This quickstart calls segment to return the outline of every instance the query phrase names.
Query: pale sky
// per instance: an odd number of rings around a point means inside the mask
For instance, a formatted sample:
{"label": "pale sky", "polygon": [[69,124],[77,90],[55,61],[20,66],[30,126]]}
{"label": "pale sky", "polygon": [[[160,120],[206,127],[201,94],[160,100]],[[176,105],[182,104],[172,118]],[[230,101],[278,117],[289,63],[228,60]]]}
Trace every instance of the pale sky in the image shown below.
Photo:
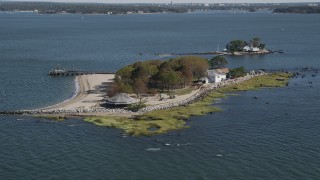
{"label": "pale sky", "polygon": [[[320,2],[320,0],[172,0],[174,4],[175,3],[288,3],[293,2],[291,3],[300,2]],[[170,0],[19,0],[17,1],[22,1],[49,2],[90,2],[109,3],[169,3],[172,1]],[[3,1],[11,1],[9,0],[0,0],[0,2]]]}

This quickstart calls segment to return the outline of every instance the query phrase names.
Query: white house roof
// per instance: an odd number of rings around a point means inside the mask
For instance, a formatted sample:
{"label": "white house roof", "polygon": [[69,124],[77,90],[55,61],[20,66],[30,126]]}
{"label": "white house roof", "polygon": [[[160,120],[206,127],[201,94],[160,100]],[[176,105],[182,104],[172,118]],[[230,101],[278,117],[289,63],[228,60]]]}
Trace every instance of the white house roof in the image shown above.
{"label": "white house roof", "polygon": [[214,74],[212,73],[217,74],[221,74],[225,75],[225,74],[229,73],[229,69],[227,68],[222,68],[218,69],[211,69],[207,71],[209,75],[210,74]]}
{"label": "white house roof", "polygon": [[121,105],[125,105],[132,104],[137,102],[137,100],[129,96],[127,96],[129,95],[125,93],[122,93],[118,94],[108,99],[107,100],[106,104]]}

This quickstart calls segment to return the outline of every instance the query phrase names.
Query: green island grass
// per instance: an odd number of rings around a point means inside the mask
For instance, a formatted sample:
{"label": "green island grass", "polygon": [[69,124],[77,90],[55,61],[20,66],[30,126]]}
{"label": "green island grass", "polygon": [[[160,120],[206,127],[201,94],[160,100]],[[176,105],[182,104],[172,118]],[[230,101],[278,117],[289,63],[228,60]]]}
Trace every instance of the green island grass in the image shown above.
{"label": "green island grass", "polygon": [[229,86],[225,87],[219,89],[218,92],[222,93],[240,91],[255,90],[261,88],[277,87],[281,87],[286,86],[289,80],[292,75],[291,73],[282,73],[276,72],[278,73],[275,73],[259,76],[253,78],[249,80],[242,83]]}
{"label": "green island grass", "polygon": [[186,120],[191,116],[205,115],[206,113],[221,111],[221,109],[211,106],[214,100],[220,98],[224,97],[224,95],[216,92],[211,94],[201,101],[187,106],[173,108],[169,109],[152,111],[144,114],[135,116],[131,118],[121,117],[88,117],[84,119],[86,122],[90,122],[100,126],[104,126],[122,129],[125,133],[136,136],[145,135],[152,135],[165,133],[170,131],[179,129],[188,128],[186,125]]}
{"label": "green island grass", "polygon": [[233,92],[238,91],[253,90],[258,89],[264,87],[282,87],[286,85],[291,75],[287,73],[275,73],[256,77],[242,83],[222,88],[217,91],[212,93],[206,97],[202,100],[192,104],[185,106],[162,110],[151,111],[144,114],[129,118],[123,117],[88,117],[84,119],[87,122],[93,123],[97,125],[121,129],[126,133],[131,135],[138,136],[144,135],[147,136],[166,133],[170,131],[179,129],[188,128],[186,125],[186,120],[192,116],[196,116],[208,114],[208,113],[222,111],[219,108],[212,106],[215,100],[225,97],[225,93]]}

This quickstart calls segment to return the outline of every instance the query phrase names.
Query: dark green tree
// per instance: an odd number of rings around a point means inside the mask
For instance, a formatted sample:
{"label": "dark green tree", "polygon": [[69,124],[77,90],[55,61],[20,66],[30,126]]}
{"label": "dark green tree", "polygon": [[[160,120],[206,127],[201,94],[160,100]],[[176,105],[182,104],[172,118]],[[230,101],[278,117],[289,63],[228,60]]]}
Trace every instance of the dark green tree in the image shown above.
{"label": "dark green tree", "polygon": [[229,77],[232,78],[236,78],[246,76],[247,73],[244,67],[239,67],[237,68],[231,69],[229,73]]}
{"label": "dark green tree", "polygon": [[148,89],[147,84],[147,82],[143,81],[144,80],[138,78],[138,79],[135,80],[133,85],[133,89],[137,96],[138,96],[139,98],[140,94],[144,94],[147,93]]}
{"label": "dark green tree", "polygon": [[260,44],[259,48],[261,49],[265,49],[266,44],[265,46],[265,44]]}
{"label": "dark green tree", "polygon": [[211,68],[222,68],[226,67],[226,66],[228,63],[227,59],[225,57],[221,56],[217,56],[213,58],[208,62],[210,62]]}
{"label": "dark green tree", "polygon": [[192,61],[186,59],[182,59],[180,62],[181,66],[181,72],[180,70],[183,80],[183,84],[185,88],[186,86],[191,84],[193,79],[192,62]]}
{"label": "dark green tree", "polygon": [[232,52],[241,51],[243,51],[243,48],[249,44],[245,41],[241,40],[233,40],[235,41],[231,41],[228,45],[227,43],[226,49]]}
{"label": "dark green tree", "polygon": [[163,78],[164,78],[167,84],[167,86],[170,98],[173,98],[174,97],[174,93],[175,89],[179,88],[180,86],[181,88],[182,79],[179,73],[180,72],[170,71],[166,74],[165,74]]}
{"label": "dark green tree", "polygon": [[209,61],[206,59],[202,58],[198,58],[193,61],[192,67],[193,73],[193,77],[197,79],[197,80],[203,77],[207,76],[207,71],[209,68]]}
{"label": "dark green tree", "polygon": [[250,43],[251,43],[253,47],[260,47],[261,41],[260,43],[260,38],[258,37],[253,38],[251,41],[250,39]]}
{"label": "dark green tree", "polygon": [[132,76],[131,78],[132,72],[135,69],[131,66],[133,65],[129,65],[129,66],[124,67],[117,71],[115,77],[116,81],[120,81],[121,80],[122,82],[130,84],[132,81]]}

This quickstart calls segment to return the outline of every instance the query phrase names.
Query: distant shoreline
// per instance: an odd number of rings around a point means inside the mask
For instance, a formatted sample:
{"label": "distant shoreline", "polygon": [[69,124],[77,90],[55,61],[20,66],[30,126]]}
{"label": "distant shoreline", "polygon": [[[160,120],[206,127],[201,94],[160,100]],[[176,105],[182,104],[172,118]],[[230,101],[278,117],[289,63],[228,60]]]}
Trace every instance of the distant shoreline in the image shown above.
{"label": "distant shoreline", "polygon": [[4,12],[12,11],[31,12],[36,12],[40,14],[107,14],[114,15],[137,14],[169,13],[184,13],[200,11],[204,12],[209,11],[221,10],[238,11],[253,13],[258,11],[283,12],[314,13],[318,13],[320,8],[319,7],[320,3],[315,3],[311,4],[314,7],[309,7],[310,3],[302,3],[298,4],[290,3],[283,3],[279,4],[275,3],[248,3],[244,4],[238,3],[173,3],[131,3],[127,4],[117,3],[90,3],[46,2],[13,2],[7,1],[5,2],[1,2],[1,11]]}

